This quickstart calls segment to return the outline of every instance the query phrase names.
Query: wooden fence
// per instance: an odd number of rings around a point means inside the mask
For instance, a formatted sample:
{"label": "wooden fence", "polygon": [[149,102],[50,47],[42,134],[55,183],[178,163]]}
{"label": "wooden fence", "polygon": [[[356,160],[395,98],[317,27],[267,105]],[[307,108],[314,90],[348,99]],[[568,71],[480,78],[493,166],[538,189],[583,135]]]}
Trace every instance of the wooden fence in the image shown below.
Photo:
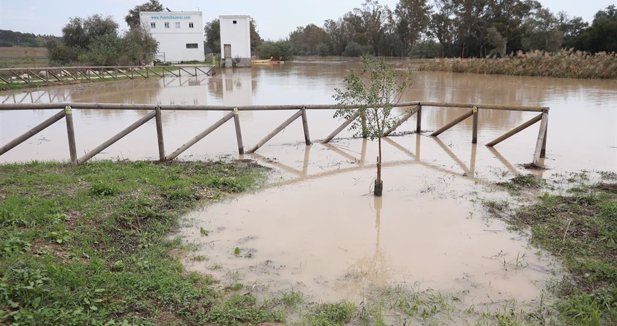
{"label": "wooden fence", "polygon": [[194,65],[183,65],[181,66],[90,66],[68,67],[9,68],[0,69],[0,85],[23,84],[49,84],[76,81],[87,81],[109,79],[128,79],[158,77],[162,77],[169,75],[177,77],[186,76],[195,77],[201,75],[212,75],[214,72],[214,66]]}
{"label": "wooden fence", "polygon": [[[333,110],[337,108],[332,105],[284,105],[244,106],[240,107],[222,106],[152,105],[126,104],[71,103],[52,103],[48,104],[14,104],[0,105],[0,111],[4,110],[61,109],[57,113],[0,148],[0,156],[56,122],[64,118],[66,122],[70,159],[72,163],[79,164],[84,163],[119,140],[144,124],[154,118],[156,122],[158,149],[160,161],[172,160],[227,122],[233,119],[235,128],[238,152],[243,155],[245,151],[238,112],[243,111],[296,111],[291,116],[250,148],[246,153],[253,153],[296,120],[301,118],[305,144],[309,146],[312,142],[309,134],[307,110]],[[533,155],[533,165],[542,166],[546,151],[547,129],[549,107],[486,105],[479,105],[458,103],[415,102],[399,103],[396,107],[407,109],[406,113],[384,134],[388,136],[415,114],[417,116],[415,133],[422,133],[422,112],[427,107],[450,108],[462,108],[467,109],[465,113],[430,134],[432,137],[436,137],[466,119],[471,117],[473,122],[471,142],[476,145],[479,124],[478,115],[480,110],[516,111],[537,112],[538,115],[489,142],[485,146],[492,147],[540,121],[540,125]],[[72,112],[74,109],[87,110],[93,109],[134,110],[145,110],[149,111],[146,115],[81,157],[77,157],[76,144]],[[225,116],[169,154],[166,154],[162,123],[162,112],[167,110],[186,111],[223,111],[228,112]],[[355,120],[360,117],[359,110],[320,142],[328,143]],[[358,109],[357,105],[346,108]]]}

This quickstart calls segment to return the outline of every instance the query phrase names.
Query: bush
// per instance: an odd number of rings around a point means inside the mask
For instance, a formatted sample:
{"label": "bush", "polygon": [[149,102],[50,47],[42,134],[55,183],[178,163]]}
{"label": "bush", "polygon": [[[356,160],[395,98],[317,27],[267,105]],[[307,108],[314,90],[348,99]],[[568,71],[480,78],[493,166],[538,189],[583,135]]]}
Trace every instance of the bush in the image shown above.
{"label": "bush", "polygon": [[363,55],[372,54],[371,48],[368,46],[364,46],[357,43],[353,41],[350,41],[346,46],[344,51],[342,53],[343,56],[354,57],[358,57]]}
{"label": "bush", "polygon": [[275,41],[277,42],[266,41],[260,45],[257,49],[260,59],[267,59],[271,58],[283,60],[291,60],[293,57],[293,47],[290,42],[286,41]]}

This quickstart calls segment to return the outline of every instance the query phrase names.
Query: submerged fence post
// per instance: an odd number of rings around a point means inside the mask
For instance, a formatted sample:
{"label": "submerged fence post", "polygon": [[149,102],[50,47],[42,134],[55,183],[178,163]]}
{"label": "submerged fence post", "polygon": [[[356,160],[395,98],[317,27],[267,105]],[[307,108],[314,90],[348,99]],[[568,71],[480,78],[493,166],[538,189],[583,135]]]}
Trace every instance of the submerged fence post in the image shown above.
{"label": "submerged fence post", "polygon": [[477,144],[478,123],[478,108],[477,106],[473,106],[472,110],[473,114],[473,123],[472,140],[472,144]]}
{"label": "submerged fence post", "polygon": [[74,126],[72,112],[72,107],[69,105],[65,107],[64,111],[65,113],[65,119],[66,123],[68,140],[70,156],[71,163],[76,164],[78,163],[77,158],[76,146],[75,137]]}
{"label": "submerged fence post", "polygon": [[302,110],[302,121],[304,134],[305,140],[305,144],[307,145],[311,145],[311,142],[309,133],[307,116],[305,107],[303,107]]}
{"label": "submerged fence post", "polygon": [[237,107],[235,107],[233,112],[234,114],[233,119],[234,117],[234,122],[237,141],[238,148],[238,152],[240,155],[244,154],[243,142],[242,138],[240,122],[239,117],[239,112]]}
{"label": "submerged fence post", "polygon": [[162,123],[162,118],[160,105],[155,106],[155,117],[157,136],[158,143],[159,159],[161,161],[165,161],[166,159],[165,155],[164,142],[163,128]]}
{"label": "submerged fence post", "polygon": [[540,159],[544,157],[542,154],[543,149],[545,153],[545,145],[547,132],[548,116],[548,110],[543,110],[542,116],[541,118],[540,127],[536,144],[536,147],[534,153],[533,164],[537,166],[543,166]]}
{"label": "submerged fence post", "polygon": [[416,133],[421,133],[422,112],[422,104],[418,104],[418,109],[416,115],[417,120],[416,123]]}
{"label": "submerged fence post", "polygon": [[[546,112],[546,125],[547,123],[544,133],[544,137],[541,151],[540,156],[541,158],[545,158],[546,154],[547,133],[548,131],[548,109]],[[544,115],[543,113],[543,117],[544,119]]]}

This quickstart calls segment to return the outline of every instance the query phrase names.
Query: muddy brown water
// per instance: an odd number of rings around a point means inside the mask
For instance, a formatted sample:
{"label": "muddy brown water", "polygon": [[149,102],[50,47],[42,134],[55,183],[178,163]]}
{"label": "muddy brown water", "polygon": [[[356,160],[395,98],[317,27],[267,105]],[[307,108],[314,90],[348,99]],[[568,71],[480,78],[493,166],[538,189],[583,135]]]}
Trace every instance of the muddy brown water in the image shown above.
{"label": "muddy brown water", "polygon": [[[503,222],[489,218],[480,201],[487,199],[505,200],[508,196],[489,187],[491,182],[527,172],[520,165],[531,161],[539,126],[533,126],[491,149],[482,145],[532,117],[535,113],[480,111],[478,145],[471,145],[471,118],[436,138],[413,134],[390,138],[384,142],[384,198],[376,200],[370,195],[376,152],[375,143],[353,138],[348,130],[330,145],[304,146],[301,122],[296,121],[253,155],[244,155],[274,169],[266,189],[236,197],[189,213],[178,236],[199,248],[185,259],[188,269],[214,274],[225,283],[241,281],[258,293],[269,293],[289,289],[301,290],[316,300],[360,300],[369,287],[404,284],[419,290],[429,288],[461,294],[468,304],[487,304],[513,299],[524,301],[538,300],[546,283],[558,275],[559,265],[550,257],[529,246],[527,236],[509,231]],[[550,106],[546,165],[550,170],[533,172],[548,177],[565,171],[592,170],[617,170],[617,81],[583,80],[426,72],[415,72],[413,85],[403,100]],[[224,70],[212,77],[150,79],[43,88],[35,91],[0,92],[0,103],[39,102],[81,102],[193,104],[205,105],[318,104],[332,103],[333,88],[341,86],[344,73],[356,63],[343,61],[313,61],[250,69]],[[74,110],[78,153],[83,154],[145,114],[141,111],[109,111]],[[0,157],[0,163],[39,160],[68,160],[65,124],[60,122]],[[223,116],[222,112],[165,112],[163,114],[166,151],[170,152]],[[99,159],[155,159],[157,155],[155,126],[153,120],[95,157]],[[230,122],[181,155],[179,159],[237,158],[234,127]],[[253,145],[294,112],[240,112],[245,149]],[[50,110],[0,111],[0,144],[4,144],[52,114]],[[328,111],[308,112],[310,135],[315,139],[323,138],[340,124]],[[456,109],[426,108],[423,117],[423,130],[435,130],[463,112]],[[415,129],[415,117],[398,128],[403,131]],[[200,234],[200,227],[209,231],[208,237]],[[233,254],[236,247],[240,248],[240,256]]]}

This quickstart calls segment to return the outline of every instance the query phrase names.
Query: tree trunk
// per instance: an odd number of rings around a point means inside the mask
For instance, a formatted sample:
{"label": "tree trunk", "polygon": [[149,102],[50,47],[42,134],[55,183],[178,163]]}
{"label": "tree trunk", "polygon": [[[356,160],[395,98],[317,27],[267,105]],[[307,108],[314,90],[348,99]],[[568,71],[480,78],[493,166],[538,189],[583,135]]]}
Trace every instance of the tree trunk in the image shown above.
{"label": "tree trunk", "polygon": [[383,188],[383,181],[381,178],[381,164],[382,158],[381,141],[381,137],[379,137],[378,140],[378,147],[377,168],[377,177],[375,181],[374,191],[374,195],[377,196],[382,196]]}

